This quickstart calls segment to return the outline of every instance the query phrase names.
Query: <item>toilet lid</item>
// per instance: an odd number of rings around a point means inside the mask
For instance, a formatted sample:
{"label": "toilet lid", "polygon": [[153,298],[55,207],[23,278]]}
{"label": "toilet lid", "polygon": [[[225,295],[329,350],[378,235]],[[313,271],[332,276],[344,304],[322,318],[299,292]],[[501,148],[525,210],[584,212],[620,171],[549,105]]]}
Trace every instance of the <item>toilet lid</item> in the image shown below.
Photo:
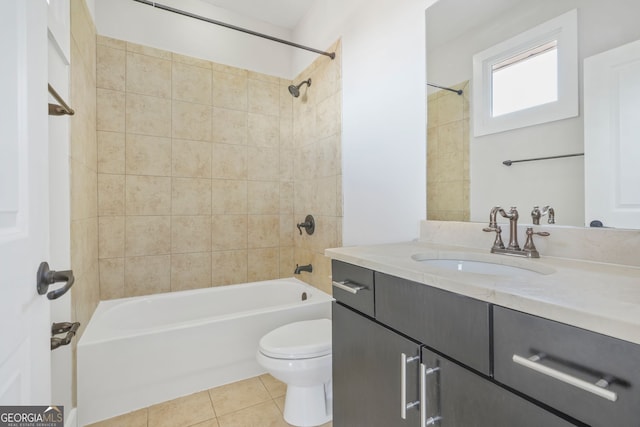
{"label": "toilet lid", "polygon": [[318,357],[326,355],[331,353],[331,320],[327,319],[316,319],[318,320],[301,321],[288,324],[277,328],[263,336],[259,343],[259,348],[260,352],[269,357],[284,359],[300,359]]}

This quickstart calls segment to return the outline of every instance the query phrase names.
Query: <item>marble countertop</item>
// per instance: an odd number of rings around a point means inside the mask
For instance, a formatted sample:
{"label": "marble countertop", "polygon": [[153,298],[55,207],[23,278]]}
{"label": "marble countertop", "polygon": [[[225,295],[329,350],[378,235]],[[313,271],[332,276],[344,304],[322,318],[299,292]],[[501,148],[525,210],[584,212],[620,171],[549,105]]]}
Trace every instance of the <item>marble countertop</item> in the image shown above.
{"label": "marble countertop", "polygon": [[[453,292],[505,307],[539,316],[635,343],[640,345],[640,268],[636,267],[551,257],[529,259],[488,253],[488,250],[451,246],[416,241],[403,243],[326,249],[325,254],[331,258]],[[467,273],[435,267],[413,260],[414,254],[423,258],[464,259],[496,263],[539,271],[540,274],[507,276]]]}

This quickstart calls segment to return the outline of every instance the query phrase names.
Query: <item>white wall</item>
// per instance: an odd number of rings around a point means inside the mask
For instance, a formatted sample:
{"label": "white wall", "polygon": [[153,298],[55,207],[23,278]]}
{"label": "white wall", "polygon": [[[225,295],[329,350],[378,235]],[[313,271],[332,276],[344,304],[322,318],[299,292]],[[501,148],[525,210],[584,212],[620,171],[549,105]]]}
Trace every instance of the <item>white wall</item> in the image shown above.
{"label": "white wall", "polygon": [[[129,0],[94,0],[96,9],[96,27],[99,35],[107,36],[232,66],[284,78],[292,78],[291,57],[293,48],[288,46],[187,17],[182,16]],[[291,37],[290,31],[259,20],[252,19],[198,0],[165,0],[159,3],[195,14],[287,40]]]}
{"label": "white wall", "polygon": [[[582,107],[579,117],[471,139],[470,147],[471,197],[471,221],[487,221],[490,208],[495,205],[518,206],[523,220],[530,221],[529,212],[534,205],[553,205],[558,223],[570,225],[584,225],[584,165],[582,157],[516,164],[510,167],[502,166],[502,160],[549,156],[583,152],[583,128]],[[640,38],[640,27],[636,22],[640,12],[640,3],[635,0],[617,0],[605,2],[597,0],[540,0],[534,4],[525,2],[493,20],[492,24],[471,31],[428,53],[428,80],[449,86],[472,78],[472,55],[501,41],[571,9],[578,8],[579,42],[579,65],[581,71],[584,58],[636,39]],[[580,72],[580,93],[582,93],[582,73]]]}
{"label": "white wall", "polygon": [[[297,42],[319,46],[327,46],[338,37],[342,37],[343,130],[342,139],[342,157],[344,214],[343,223],[343,242],[345,246],[360,244],[381,243],[414,239],[419,236],[419,223],[425,216],[426,209],[425,86],[425,44],[424,11],[432,0],[374,0],[370,1],[354,0],[319,0],[293,34]],[[294,53],[294,69],[299,71],[305,66],[300,54]]]}

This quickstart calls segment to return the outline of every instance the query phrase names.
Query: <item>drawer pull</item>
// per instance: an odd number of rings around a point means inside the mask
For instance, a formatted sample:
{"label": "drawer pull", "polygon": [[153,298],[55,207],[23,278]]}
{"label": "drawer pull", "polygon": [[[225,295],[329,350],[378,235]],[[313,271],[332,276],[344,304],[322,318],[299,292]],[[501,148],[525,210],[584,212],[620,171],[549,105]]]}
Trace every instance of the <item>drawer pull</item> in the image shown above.
{"label": "drawer pull", "polygon": [[367,289],[367,287],[359,284],[353,283],[347,280],[340,282],[335,281],[331,281],[333,286],[346,291],[353,294],[357,294],[359,290]]}
{"label": "drawer pull", "polygon": [[600,382],[593,384],[565,373],[538,363],[541,358],[539,355],[535,355],[530,358],[527,358],[514,354],[512,358],[513,362],[520,365],[568,384],[613,402],[617,401],[617,393],[604,389],[597,385]]}

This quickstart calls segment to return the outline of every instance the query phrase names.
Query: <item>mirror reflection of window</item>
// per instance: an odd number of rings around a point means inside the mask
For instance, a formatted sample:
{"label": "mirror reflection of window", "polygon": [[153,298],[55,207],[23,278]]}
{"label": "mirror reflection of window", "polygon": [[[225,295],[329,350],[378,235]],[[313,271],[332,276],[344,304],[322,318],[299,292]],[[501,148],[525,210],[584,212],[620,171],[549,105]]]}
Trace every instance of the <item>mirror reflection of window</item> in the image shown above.
{"label": "mirror reflection of window", "polygon": [[574,9],[531,28],[473,55],[473,98],[474,136],[477,137],[578,116],[578,60],[577,37],[577,10]]}
{"label": "mirror reflection of window", "polygon": [[[558,61],[557,40],[553,40],[492,65],[492,116],[495,117],[556,101],[558,100]],[[523,85],[524,80],[527,84]]]}

